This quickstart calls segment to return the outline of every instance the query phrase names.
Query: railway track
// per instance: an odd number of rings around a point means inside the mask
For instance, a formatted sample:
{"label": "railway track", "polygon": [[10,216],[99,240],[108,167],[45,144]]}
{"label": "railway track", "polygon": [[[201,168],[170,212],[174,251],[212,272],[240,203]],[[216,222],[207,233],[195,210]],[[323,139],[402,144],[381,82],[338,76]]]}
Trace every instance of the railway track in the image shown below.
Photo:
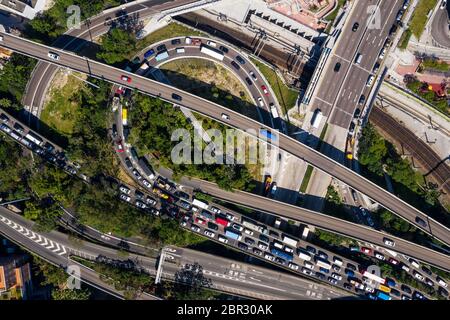
{"label": "railway track", "polygon": [[426,171],[426,175],[430,175],[439,185],[446,194],[450,196],[450,169],[445,162],[446,159],[440,159],[438,155],[424,142],[408,129],[399,124],[397,120],[387,114],[377,107],[374,107],[370,116],[370,120],[373,124],[381,129],[394,139],[402,144],[419,163],[423,166]]}

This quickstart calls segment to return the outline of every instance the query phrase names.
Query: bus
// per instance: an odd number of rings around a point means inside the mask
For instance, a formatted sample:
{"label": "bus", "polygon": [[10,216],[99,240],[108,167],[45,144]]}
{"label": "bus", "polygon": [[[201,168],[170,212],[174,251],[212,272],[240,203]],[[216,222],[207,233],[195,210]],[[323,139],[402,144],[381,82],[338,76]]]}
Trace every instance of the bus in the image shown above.
{"label": "bus", "polygon": [[127,122],[127,110],[126,108],[122,108],[122,123],[125,127],[128,123]]}
{"label": "bus", "polygon": [[204,45],[201,45],[200,51],[205,54],[210,56],[221,61],[223,61],[224,57],[223,53],[221,51],[208,47]]}
{"label": "bus", "polygon": [[241,221],[243,226],[244,226],[255,231],[262,233],[262,230],[263,228],[254,223],[250,220],[243,217],[242,217]]}
{"label": "bus", "polygon": [[41,146],[43,144],[43,140],[38,136],[35,134],[31,132],[29,132],[25,137],[32,142],[39,146]]}
{"label": "bus", "polygon": [[385,293],[389,293],[391,292],[391,288],[388,287],[380,284],[378,288],[379,290],[385,292]]}
{"label": "bus", "polygon": [[293,257],[292,253],[289,253],[279,249],[272,247],[270,250],[272,254],[273,254],[288,261],[293,261]]}
{"label": "bus", "polygon": [[328,261],[318,258],[316,258],[315,261],[316,261],[316,265],[323,268],[328,269],[328,270],[332,268],[331,267],[330,263],[328,263]]}

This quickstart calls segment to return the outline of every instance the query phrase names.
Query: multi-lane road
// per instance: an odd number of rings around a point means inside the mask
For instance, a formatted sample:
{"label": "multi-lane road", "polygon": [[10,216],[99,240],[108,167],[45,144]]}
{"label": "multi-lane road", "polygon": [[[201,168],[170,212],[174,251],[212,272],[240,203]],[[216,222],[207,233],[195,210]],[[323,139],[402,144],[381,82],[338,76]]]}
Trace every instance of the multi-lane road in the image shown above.
{"label": "multi-lane road", "polygon": [[[3,33],[3,40],[1,45],[14,51],[75,70],[104,80],[139,90],[144,93],[152,95],[203,114],[223,123],[222,113],[228,114],[229,118],[226,122],[227,125],[243,130],[253,129],[257,132],[262,128],[270,130],[270,128],[226,108],[178,89],[95,61],[66,52],[53,49],[13,35]],[[306,161],[321,170],[337,178],[359,192],[366,194],[371,198],[393,212],[446,244],[450,244],[450,234],[449,229],[387,191],[354,172],[313,149],[300,143],[299,142],[280,133],[278,137],[280,149]],[[58,61],[52,61],[48,56],[48,51],[54,51],[58,53],[60,58]],[[424,228],[415,222],[418,216],[429,223]],[[120,75],[127,75],[132,82],[123,81]],[[182,101],[173,98],[173,92],[181,97]]]}
{"label": "multi-lane road", "polygon": [[431,29],[431,34],[434,40],[441,46],[450,49],[450,23],[449,19],[450,5],[450,1],[447,1],[447,9],[439,9],[436,13],[432,22]]}

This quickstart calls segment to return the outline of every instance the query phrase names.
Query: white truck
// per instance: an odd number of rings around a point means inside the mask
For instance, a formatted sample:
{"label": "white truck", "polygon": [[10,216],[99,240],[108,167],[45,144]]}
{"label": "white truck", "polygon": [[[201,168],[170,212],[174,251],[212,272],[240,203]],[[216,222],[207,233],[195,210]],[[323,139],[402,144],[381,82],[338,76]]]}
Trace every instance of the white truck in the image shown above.
{"label": "white truck", "polygon": [[311,124],[314,128],[318,129],[322,120],[323,116],[321,111],[320,109],[316,109],[314,112],[313,116],[311,120]]}
{"label": "white truck", "polygon": [[311,259],[311,258],[310,254],[304,251],[300,250],[298,253],[299,258],[306,261],[310,261]]}
{"label": "white truck", "polygon": [[298,241],[289,237],[288,237],[284,235],[283,234],[282,241],[285,243],[293,247],[297,247]]}

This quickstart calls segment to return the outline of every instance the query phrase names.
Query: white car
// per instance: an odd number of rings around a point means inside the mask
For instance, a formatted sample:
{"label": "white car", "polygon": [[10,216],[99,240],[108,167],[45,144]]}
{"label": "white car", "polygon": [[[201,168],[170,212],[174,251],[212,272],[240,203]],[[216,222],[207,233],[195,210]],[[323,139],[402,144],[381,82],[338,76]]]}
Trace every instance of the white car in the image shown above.
{"label": "white car", "polygon": [[212,238],[216,237],[215,236],[215,233],[208,230],[205,230],[204,233],[206,235]]}
{"label": "white car", "polygon": [[228,244],[228,239],[225,237],[221,235],[219,235],[218,238],[219,241],[226,244],[227,242]]}
{"label": "white car", "polygon": [[131,192],[131,190],[123,186],[122,186],[119,188],[122,193],[126,194],[130,194]]}
{"label": "white car", "polygon": [[229,120],[230,119],[228,115],[224,113],[221,114],[222,119],[227,120]]}
{"label": "white car", "polygon": [[175,259],[173,256],[169,255],[166,254],[165,257],[166,259],[173,260]]}
{"label": "white car", "polygon": [[293,263],[290,262],[288,265],[288,267],[294,270],[298,270],[299,268],[299,266],[297,264]]}
{"label": "white car", "polygon": [[373,293],[375,292],[375,289],[374,288],[370,286],[366,286],[365,289],[366,292]]}
{"label": "white car", "polygon": [[152,186],[150,182],[145,179],[143,179],[142,182],[147,188],[151,188]]}
{"label": "white car", "polygon": [[264,258],[270,261],[274,261],[274,259],[275,259],[273,255],[269,254],[266,253],[264,257],[266,257]]}
{"label": "white car", "polygon": [[255,233],[254,232],[248,229],[245,229],[244,232],[249,235],[251,236]]}
{"label": "white car", "polygon": [[436,280],[440,286],[447,288],[448,285],[447,284],[443,279],[438,276],[437,275]]}
{"label": "white car", "polygon": [[367,81],[366,86],[370,87],[372,85],[374,80],[374,76],[372,75],[370,75]]}
{"label": "white car", "polygon": [[56,53],[52,52],[48,52],[48,57],[52,59],[53,60],[54,60],[58,61],[59,59],[59,55]]}
{"label": "white car", "polygon": [[215,207],[211,207],[211,209],[214,213],[219,214],[221,213],[221,210],[219,208]]}
{"label": "white car", "polygon": [[186,37],[185,39],[185,43],[187,44],[191,44],[192,43],[192,39],[190,37]]}
{"label": "white car", "polygon": [[331,276],[333,278],[339,281],[342,280],[342,276],[336,273],[332,273]]}
{"label": "white car", "polygon": [[383,240],[384,244],[386,244],[388,246],[393,247],[395,246],[395,242],[394,241],[387,238],[384,238]]}
{"label": "white car", "polygon": [[380,53],[379,55],[379,59],[382,59],[380,60],[384,59],[386,53],[386,49],[384,48],[383,48]]}
{"label": "white car", "polygon": [[120,199],[125,201],[129,202],[131,201],[131,197],[128,196],[124,194],[120,194]]}
{"label": "white car", "polygon": [[309,269],[313,270],[315,265],[313,263],[306,261],[304,261],[304,266]]}
{"label": "white car", "polygon": [[261,108],[262,107],[263,108],[264,107],[264,103],[263,102],[262,97],[258,97],[257,100]]}
{"label": "white car", "polygon": [[293,253],[294,251],[294,249],[288,246],[284,246],[284,251],[288,252],[289,253]]}
{"label": "white car", "polygon": [[384,259],[385,261],[385,259],[384,255],[383,255],[379,253],[375,253],[375,258],[376,258],[383,261]]}
{"label": "white car", "polygon": [[252,77],[254,81],[257,81],[257,78],[254,72],[252,71],[249,72],[249,73],[251,77]]}
{"label": "white car", "polygon": [[3,41],[3,36],[0,36],[0,41]]}
{"label": "white car", "polygon": [[226,218],[230,220],[231,221],[233,221],[235,218],[235,216],[229,213],[226,213]]}
{"label": "white car", "polygon": [[207,41],[207,45],[211,46],[212,47],[216,47],[217,46],[215,42],[211,41]]}
{"label": "white car", "polygon": [[302,273],[306,274],[307,275],[312,276],[313,274],[313,273],[310,269],[306,268],[303,267],[302,269]]}
{"label": "white car", "polygon": [[421,281],[423,281],[425,279],[423,275],[422,275],[416,271],[413,271],[413,273],[414,277]]}
{"label": "white car", "polygon": [[145,203],[144,205],[144,203],[140,201],[136,201],[135,204],[136,206],[142,209],[148,208],[147,207]]}
{"label": "white car", "polygon": [[201,228],[195,225],[192,225],[191,228],[192,231],[196,232],[200,232],[201,230]]}
{"label": "white car", "polygon": [[340,266],[344,265],[343,264],[342,258],[341,260],[339,257],[334,256],[333,258],[333,262],[337,265]]}
{"label": "white car", "polygon": [[259,242],[258,245],[259,248],[263,250],[267,250],[268,248],[268,247],[265,243],[261,242]]}

